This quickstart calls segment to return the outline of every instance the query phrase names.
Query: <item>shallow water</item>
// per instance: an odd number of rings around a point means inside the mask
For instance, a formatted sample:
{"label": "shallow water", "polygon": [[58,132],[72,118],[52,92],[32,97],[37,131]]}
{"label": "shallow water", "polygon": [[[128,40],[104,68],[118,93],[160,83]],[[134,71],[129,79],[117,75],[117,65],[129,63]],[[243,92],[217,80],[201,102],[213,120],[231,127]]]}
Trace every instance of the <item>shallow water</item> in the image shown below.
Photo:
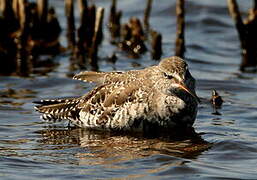
{"label": "shallow water", "polygon": [[[242,73],[238,70],[241,59],[240,54],[240,46],[234,24],[228,13],[225,0],[217,2],[210,0],[201,1],[191,0],[186,2],[186,59],[189,63],[192,74],[197,80],[197,93],[203,99],[194,127],[196,134],[189,136],[174,139],[160,138],[146,138],[134,136],[85,131],[81,129],[68,129],[65,124],[46,124],[39,119],[39,114],[34,111],[32,101],[42,98],[65,96],[78,96],[88,91],[92,85],[72,80],[69,76],[75,72],[68,71],[70,64],[68,55],[59,56],[54,59],[59,64],[50,72],[43,75],[33,75],[29,78],[13,77],[0,77],[0,166],[0,179],[73,179],[86,178],[97,179],[101,178],[126,179],[134,178],[151,179],[256,179],[257,175],[257,84],[257,74]],[[163,58],[173,54],[176,27],[175,8],[175,1],[162,0],[161,2],[154,1],[150,23],[152,27],[163,34]],[[138,59],[131,59],[110,44],[106,26],[105,28],[105,39],[100,49],[99,70],[103,71],[139,69],[159,62],[151,60],[149,52]],[[118,2],[118,8],[123,10],[123,23],[131,16],[142,17],[145,4],[135,0],[126,1],[122,0]],[[220,115],[213,114],[213,109],[208,101],[210,97],[212,88],[217,90],[226,102],[219,111]],[[65,29],[65,19],[63,15],[63,2],[60,0],[52,2],[56,8],[62,25]],[[106,61],[106,57],[111,55],[113,51],[117,51],[118,61],[114,64]],[[251,1],[239,1],[242,12],[246,12]],[[110,7],[110,1],[100,0],[95,3],[105,7]],[[60,41],[65,47],[65,31]],[[108,18],[109,9],[105,11],[105,23]]]}

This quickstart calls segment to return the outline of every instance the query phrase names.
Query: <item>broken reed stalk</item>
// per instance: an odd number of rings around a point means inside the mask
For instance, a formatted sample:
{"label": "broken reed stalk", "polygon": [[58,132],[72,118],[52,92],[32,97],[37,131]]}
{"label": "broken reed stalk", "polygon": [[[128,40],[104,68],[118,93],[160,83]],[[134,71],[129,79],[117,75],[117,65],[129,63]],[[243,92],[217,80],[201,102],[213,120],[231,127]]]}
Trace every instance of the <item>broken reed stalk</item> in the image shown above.
{"label": "broken reed stalk", "polygon": [[5,5],[5,1],[1,0],[0,3],[0,12],[3,12]]}
{"label": "broken reed stalk", "polygon": [[6,1],[2,1],[3,5],[3,8],[1,22],[1,27],[4,27],[0,30],[1,35],[0,40],[0,53],[1,59],[0,66],[1,71],[0,73],[7,74],[9,74],[14,73],[17,67],[16,55],[17,51],[17,43],[15,42],[15,38],[17,35],[17,31],[19,28],[19,23],[17,19],[16,18],[15,13],[12,6],[12,1],[8,0],[4,0]]}
{"label": "broken reed stalk", "polygon": [[159,33],[155,31],[153,31],[152,33],[151,31],[152,40],[151,44],[152,48],[152,53],[151,51],[152,59],[157,60],[159,60],[161,58],[162,52],[162,35]]}
{"label": "broken reed stalk", "polygon": [[144,14],[144,21],[143,19],[145,28],[147,31],[149,28],[149,19],[152,7],[152,0],[147,0],[147,4]]}
{"label": "broken reed stalk", "polygon": [[4,18],[6,22],[6,27],[5,27],[8,33],[13,33],[17,31],[19,27],[19,23],[16,18],[15,13],[12,7],[12,1],[8,0],[5,0],[4,4],[3,15]]}
{"label": "broken reed stalk", "polygon": [[185,17],[184,0],[177,0],[176,5],[177,24],[176,40],[175,45],[175,55],[183,58],[184,57],[185,47],[184,31],[185,27]]}
{"label": "broken reed stalk", "polygon": [[[80,11],[81,19],[81,23],[78,29],[77,38],[78,36],[77,49],[76,55],[78,59],[78,65],[80,68],[84,68],[87,63],[91,64],[93,68],[97,69],[97,55],[98,47],[101,42],[103,36],[102,27],[103,20],[104,10],[103,8],[97,8],[93,5],[89,7],[87,5],[87,1],[85,0],[79,0]],[[85,61],[88,59],[90,61]]]}
{"label": "broken reed stalk", "polygon": [[30,54],[29,50],[30,50],[28,43],[29,35],[29,20],[30,16],[28,11],[27,2],[26,0],[17,0],[17,4],[16,5],[17,9],[15,11],[17,12],[18,16],[17,16],[19,20],[21,29],[20,27],[19,33],[16,40],[17,48],[17,53],[16,57],[17,61],[17,66],[16,71],[18,75],[24,76],[28,76],[32,71],[33,64],[32,62],[32,58],[30,58],[29,54]]}
{"label": "broken reed stalk", "polygon": [[20,28],[23,29],[25,24],[26,13],[27,13],[25,9],[27,4],[27,0],[13,0],[13,9],[15,13],[16,18],[19,20]]}
{"label": "broken reed stalk", "polygon": [[110,9],[110,13],[108,26],[111,34],[112,39],[111,40],[112,43],[116,43],[115,40],[116,39],[120,37],[121,26],[120,21],[122,14],[122,12],[120,11],[117,12],[116,5],[116,0],[112,0],[112,4]]}
{"label": "broken reed stalk", "polygon": [[96,14],[96,9],[97,9],[95,5],[91,5],[93,6],[88,7],[88,24],[87,29],[86,44],[85,43],[86,47],[86,48],[89,53],[90,50],[91,45],[92,47],[93,38],[95,30]]}
{"label": "broken reed stalk", "polygon": [[[241,17],[241,14],[240,14],[238,6],[235,0],[228,0],[228,8],[231,16],[235,22],[236,26],[239,36],[241,42],[243,42],[245,37],[245,27],[243,21]],[[242,48],[244,48],[244,46],[246,45],[242,44]]]}
{"label": "broken reed stalk", "polygon": [[4,59],[0,63],[0,73],[9,75],[14,73],[18,75],[26,76],[32,71],[32,67],[37,65],[38,62],[36,62],[37,58],[42,54],[55,55],[60,52],[59,36],[61,31],[60,26],[53,8],[48,9],[48,0],[37,0],[37,4],[34,2],[30,2],[27,0],[1,0],[0,5],[2,10],[2,14],[0,18],[0,26],[5,28],[0,28],[0,59]]}
{"label": "broken reed stalk", "polygon": [[90,64],[94,66],[97,66],[97,57],[98,47],[101,41],[103,34],[102,30],[102,26],[104,14],[104,9],[100,7],[98,9],[97,7],[96,14],[95,25],[93,38],[92,41],[92,45],[90,53]]}
{"label": "broken reed stalk", "polygon": [[78,0],[78,2],[77,0],[78,6],[80,17],[82,17],[84,12],[87,8],[88,6],[87,0]]}
{"label": "broken reed stalk", "polygon": [[17,2],[17,16],[19,20],[20,26],[22,33],[22,34],[26,33],[28,36],[29,27],[30,11],[29,13],[28,7],[27,0],[16,0]]}
{"label": "broken reed stalk", "polygon": [[83,67],[85,63],[85,56],[86,50],[84,45],[86,40],[86,39],[85,35],[87,34],[87,30],[88,22],[87,15],[88,17],[88,11],[87,0],[78,0],[78,3],[80,15],[80,25],[77,31],[77,39],[78,37],[77,46],[77,50],[76,55],[79,61],[79,66]]}
{"label": "broken reed stalk", "polygon": [[73,52],[76,44],[75,30],[76,31],[74,15],[74,0],[65,0],[65,11],[67,19],[67,36],[68,44],[68,48],[72,48],[72,50]]}
{"label": "broken reed stalk", "polygon": [[112,36],[115,37],[116,35],[116,33],[113,33],[113,29],[115,25],[116,17],[116,0],[112,0],[112,2],[110,10],[109,23],[108,25]]}
{"label": "broken reed stalk", "polygon": [[78,45],[84,47],[79,47],[85,52],[83,53],[88,53],[88,48],[91,47],[92,39],[94,31],[95,15],[95,9],[96,9],[94,5],[89,7],[87,1],[88,0],[79,0],[80,18],[81,22],[80,26],[78,30]]}
{"label": "broken reed stalk", "polygon": [[257,64],[257,37],[256,33],[257,29],[257,1],[255,0],[253,9],[250,10],[247,19],[243,22],[236,0],[227,0],[229,12],[231,16],[235,22],[236,28],[239,35],[239,38],[241,43],[242,53],[242,61],[240,67],[240,71],[245,71],[247,67],[255,67]]}
{"label": "broken reed stalk", "polygon": [[37,0],[37,7],[39,19],[39,21],[42,26],[47,23],[48,7],[48,0]]}

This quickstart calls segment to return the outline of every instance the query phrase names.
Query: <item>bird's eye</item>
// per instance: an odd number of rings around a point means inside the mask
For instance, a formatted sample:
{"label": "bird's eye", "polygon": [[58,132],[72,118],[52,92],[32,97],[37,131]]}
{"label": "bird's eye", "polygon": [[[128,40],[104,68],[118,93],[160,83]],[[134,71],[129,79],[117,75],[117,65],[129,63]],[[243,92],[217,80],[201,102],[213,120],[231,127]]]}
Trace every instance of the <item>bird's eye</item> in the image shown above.
{"label": "bird's eye", "polygon": [[168,73],[164,73],[164,77],[168,79],[172,79],[175,78],[171,75],[166,74]]}

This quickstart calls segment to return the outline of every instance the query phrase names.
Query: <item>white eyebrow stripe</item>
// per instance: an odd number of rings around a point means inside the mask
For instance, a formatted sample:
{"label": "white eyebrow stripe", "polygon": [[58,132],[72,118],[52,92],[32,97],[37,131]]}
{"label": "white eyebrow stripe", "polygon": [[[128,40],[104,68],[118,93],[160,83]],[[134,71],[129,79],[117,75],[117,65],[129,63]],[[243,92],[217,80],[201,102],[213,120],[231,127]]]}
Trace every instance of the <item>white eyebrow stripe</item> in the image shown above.
{"label": "white eyebrow stripe", "polygon": [[173,78],[174,76],[177,80],[182,81],[182,78],[176,73],[174,73],[173,76]]}

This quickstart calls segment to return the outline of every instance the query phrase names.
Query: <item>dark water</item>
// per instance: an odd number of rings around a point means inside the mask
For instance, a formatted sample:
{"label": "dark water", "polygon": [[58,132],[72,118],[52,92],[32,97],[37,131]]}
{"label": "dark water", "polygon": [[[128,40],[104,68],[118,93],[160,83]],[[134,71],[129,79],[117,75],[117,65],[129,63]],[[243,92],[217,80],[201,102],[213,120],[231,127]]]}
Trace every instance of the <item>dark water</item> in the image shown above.
{"label": "dark water", "polygon": [[[101,178],[128,179],[140,178],[147,179],[257,179],[257,78],[257,74],[242,73],[238,70],[240,62],[240,46],[234,24],[228,14],[226,1],[217,1],[207,0],[203,1],[191,0],[186,2],[187,9],[186,24],[186,58],[190,65],[192,74],[197,80],[197,94],[206,100],[200,106],[197,119],[194,125],[197,137],[190,136],[173,140],[162,138],[147,138],[91,132],[80,129],[67,129],[65,124],[51,125],[41,122],[38,115],[33,109],[32,101],[40,98],[81,95],[93,86],[72,80],[69,75],[73,73],[69,71],[69,55],[57,56],[55,60],[59,65],[54,70],[44,75],[34,75],[30,78],[10,77],[0,77],[0,179],[73,179],[86,178],[97,179]],[[176,25],[175,10],[175,1],[163,0],[154,2],[150,23],[153,28],[163,34],[163,58],[173,54]],[[122,70],[141,68],[158,63],[150,58],[151,54],[147,53],[138,59],[131,59],[110,44],[107,30],[105,30],[105,39],[100,50],[99,70],[103,71]],[[123,10],[123,23],[131,16],[142,17],[145,2],[138,0],[118,1],[119,8]],[[217,89],[226,102],[219,111],[220,115],[215,115],[211,106],[208,102],[213,88]],[[65,18],[63,14],[63,1],[51,1],[56,7],[62,25],[65,29]],[[118,60],[114,65],[104,59],[114,51],[118,52]],[[242,12],[247,12],[250,1],[239,1]],[[94,1],[99,5],[106,7],[110,6],[109,0]],[[63,31],[62,44],[66,46],[65,35]],[[105,13],[105,20],[107,19],[108,9]]]}

